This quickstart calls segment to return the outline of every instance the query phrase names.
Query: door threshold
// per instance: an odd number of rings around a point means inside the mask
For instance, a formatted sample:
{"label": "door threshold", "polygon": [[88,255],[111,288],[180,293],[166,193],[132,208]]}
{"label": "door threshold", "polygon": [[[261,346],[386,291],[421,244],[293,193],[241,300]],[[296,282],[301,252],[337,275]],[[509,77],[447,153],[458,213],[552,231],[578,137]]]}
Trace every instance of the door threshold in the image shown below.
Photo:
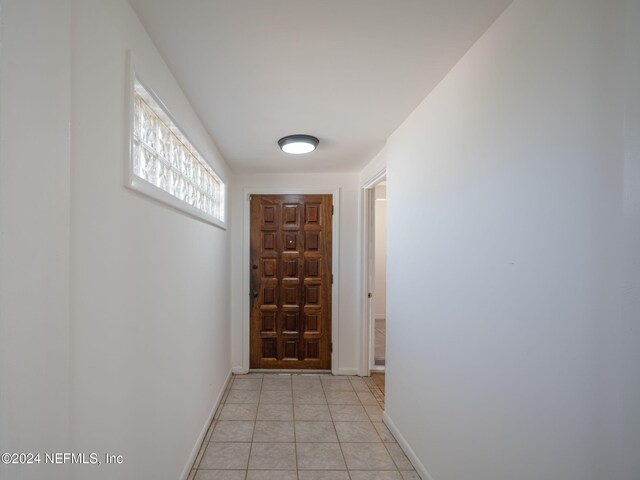
{"label": "door threshold", "polygon": [[310,369],[249,369],[249,373],[275,374],[298,374],[302,375],[307,374],[315,374],[313,375],[322,374],[332,374],[332,370]]}

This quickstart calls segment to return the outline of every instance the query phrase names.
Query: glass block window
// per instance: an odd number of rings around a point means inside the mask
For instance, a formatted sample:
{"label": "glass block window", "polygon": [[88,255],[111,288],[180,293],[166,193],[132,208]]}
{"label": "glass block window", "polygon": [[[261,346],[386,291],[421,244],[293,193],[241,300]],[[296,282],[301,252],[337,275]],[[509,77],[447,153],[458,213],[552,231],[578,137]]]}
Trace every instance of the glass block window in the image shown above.
{"label": "glass block window", "polygon": [[136,80],[134,84],[134,93],[132,153],[132,172],[134,176],[151,184],[202,213],[224,223],[224,212],[225,184],[182,133],[152,94],[146,90],[144,86]]}

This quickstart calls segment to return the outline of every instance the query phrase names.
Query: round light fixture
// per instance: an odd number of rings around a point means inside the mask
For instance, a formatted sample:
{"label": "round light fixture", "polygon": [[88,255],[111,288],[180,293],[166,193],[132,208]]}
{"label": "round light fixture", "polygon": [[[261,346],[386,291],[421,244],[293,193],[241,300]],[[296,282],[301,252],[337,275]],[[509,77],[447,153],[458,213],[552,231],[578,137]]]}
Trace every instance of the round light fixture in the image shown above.
{"label": "round light fixture", "polygon": [[318,138],[309,135],[300,134],[292,135],[281,138],[277,143],[284,152],[292,154],[303,154],[311,152],[316,149],[319,143]]}

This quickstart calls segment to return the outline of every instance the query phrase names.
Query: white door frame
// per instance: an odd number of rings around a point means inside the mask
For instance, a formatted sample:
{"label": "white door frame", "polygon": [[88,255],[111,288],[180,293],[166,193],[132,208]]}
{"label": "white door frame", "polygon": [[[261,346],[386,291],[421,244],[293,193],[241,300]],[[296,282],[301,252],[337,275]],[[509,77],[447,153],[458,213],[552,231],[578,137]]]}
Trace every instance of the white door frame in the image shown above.
{"label": "white door frame", "polygon": [[243,282],[243,324],[243,371],[248,372],[250,368],[250,316],[251,312],[249,299],[250,291],[250,195],[284,195],[288,194],[311,195],[332,195],[332,202],[334,209],[332,224],[332,270],[334,281],[332,287],[331,326],[333,349],[331,356],[331,370],[333,374],[338,374],[339,344],[339,327],[340,323],[339,314],[339,237],[340,187],[306,187],[302,188],[282,187],[257,187],[244,189],[243,238],[243,272],[242,276]]}
{"label": "white door frame", "polygon": [[[384,367],[374,367],[375,339],[375,309],[374,305],[375,297],[375,253],[374,249],[375,217],[375,186],[386,179],[386,165],[361,185],[361,280],[361,310],[362,314],[361,323],[361,353],[359,375],[368,377],[372,371],[384,371]],[[372,298],[367,297],[369,293],[373,294]]]}

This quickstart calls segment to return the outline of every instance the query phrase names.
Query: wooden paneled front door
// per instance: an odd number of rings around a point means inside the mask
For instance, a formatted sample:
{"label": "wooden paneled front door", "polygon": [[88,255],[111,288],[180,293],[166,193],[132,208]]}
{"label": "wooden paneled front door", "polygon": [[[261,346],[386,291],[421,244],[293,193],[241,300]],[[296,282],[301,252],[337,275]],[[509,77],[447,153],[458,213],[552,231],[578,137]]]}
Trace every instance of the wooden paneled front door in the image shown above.
{"label": "wooden paneled front door", "polygon": [[250,202],[250,266],[251,270],[250,359],[250,368],[299,369],[331,369],[332,227],[332,195],[252,195]]}

